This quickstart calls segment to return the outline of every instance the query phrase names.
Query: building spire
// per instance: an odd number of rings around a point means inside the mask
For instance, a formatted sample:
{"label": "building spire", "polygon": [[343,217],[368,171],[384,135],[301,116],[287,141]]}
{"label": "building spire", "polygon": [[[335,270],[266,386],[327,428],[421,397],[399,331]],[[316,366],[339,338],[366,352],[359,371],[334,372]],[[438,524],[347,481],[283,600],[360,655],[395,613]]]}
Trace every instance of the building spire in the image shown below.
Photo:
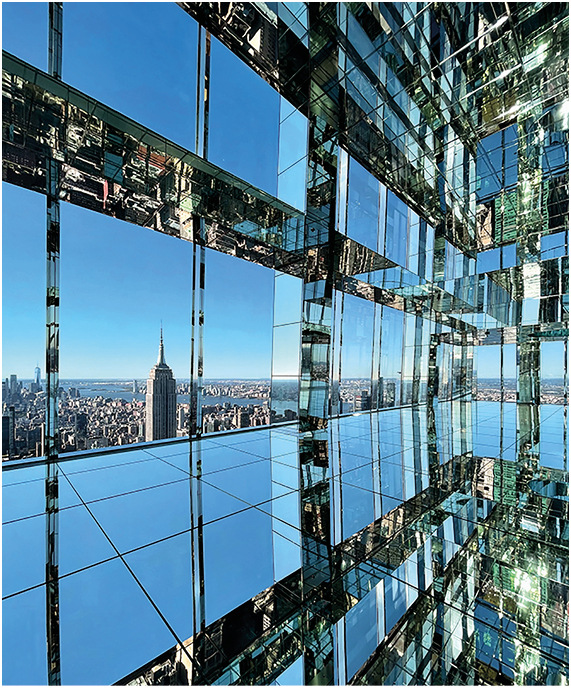
{"label": "building spire", "polygon": [[159,365],[166,365],[164,354],[163,332],[163,329],[161,324],[160,335],[160,340],[159,355],[157,363]]}

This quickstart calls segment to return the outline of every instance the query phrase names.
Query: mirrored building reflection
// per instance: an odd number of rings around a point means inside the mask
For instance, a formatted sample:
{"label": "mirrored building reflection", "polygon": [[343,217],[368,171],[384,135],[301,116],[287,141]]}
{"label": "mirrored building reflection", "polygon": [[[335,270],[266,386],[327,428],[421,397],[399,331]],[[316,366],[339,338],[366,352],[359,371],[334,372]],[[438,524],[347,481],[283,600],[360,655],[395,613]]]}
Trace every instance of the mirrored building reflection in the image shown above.
{"label": "mirrored building reflection", "polygon": [[[9,3],[3,3],[3,485],[3,685],[563,685],[569,683],[568,298],[568,3]],[[160,324],[159,360],[150,373]],[[163,354],[163,317],[169,364]]]}

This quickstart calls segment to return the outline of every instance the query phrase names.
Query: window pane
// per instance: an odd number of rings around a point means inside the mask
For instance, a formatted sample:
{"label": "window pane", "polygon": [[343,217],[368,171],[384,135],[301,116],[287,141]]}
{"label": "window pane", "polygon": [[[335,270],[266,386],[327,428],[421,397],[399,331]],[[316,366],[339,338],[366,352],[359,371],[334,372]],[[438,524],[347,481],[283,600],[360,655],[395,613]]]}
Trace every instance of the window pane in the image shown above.
{"label": "window pane", "polygon": [[[191,276],[192,272],[192,246],[186,242],[64,203],[62,207],[60,339],[60,442],[62,451],[120,445],[187,434],[185,419],[189,409]],[[159,362],[159,344],[162,326],[163,330],[165,371],[155,371],[155,364]],[[160,388],[163,377],[173,381],[165,382],[164,397]]]}
{"label": "window pane", "polygon": [[48,3],[42,2],[2,2],[2,48],[44,71],[47,71],[48,40]]}
{"label": "window pane", "polygon": [[274,271],[225,254],[207,250],[205,296],[203,430],[207,432],[270,424],[269,400],[272,363],[272,336]]}
{"label": "window pane", "polygon": [[342,412],[371,410],[372,335],[373,329],[374,303],[346,294],[344,298],[342,328],[341,367],[340,391],[342,402]]}
{"label": "window pane", "polygon": [[63,78],[68,83],[187,148],[194,151],[195,133],[195,80],[197,60],[197,23],[174,3],[152,2],[118,2],[108,3],[70,2],[65,4],[63,55],[64,61]]}
{"label": "window pane", "polygon": [[408,214],[408,208],[398,197],[389,190],[387,194],[386,248],[385,255],[390,259],[403,267],[406,267],[407,236]]}
{"label": "window pane", "polygon": [[377,237],[379,222],[379,196],[380,186],[378,181],[360,165],[351,158],[349,168],[349,196],[347,216],[347,236],[372,249],[377,251]]}
{"label": "window pane", "polygon": [[45,299],[46,261],[45,244],[46,202],[44,196],[7,184],[3,184],[2,279],[3,293],[2,366],[6,379],[2,382],[3,432],[2,452],[4,457],[17,458],[44,455],[43,445],[45,421],[45,372],[46,322]]}
{"label": "window pane", "polygon": [[211,78],[208,158],[215,164],[275,196],[277,192],[279,112],[280,108],[280,96],[267,83],[217,40],[213,37],[211,57]]}

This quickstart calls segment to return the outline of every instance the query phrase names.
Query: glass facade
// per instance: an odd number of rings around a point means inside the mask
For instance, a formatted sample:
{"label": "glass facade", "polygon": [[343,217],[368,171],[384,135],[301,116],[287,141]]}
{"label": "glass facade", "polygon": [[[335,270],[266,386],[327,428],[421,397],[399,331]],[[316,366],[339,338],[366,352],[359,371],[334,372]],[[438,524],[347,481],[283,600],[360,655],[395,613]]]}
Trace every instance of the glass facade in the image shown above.
{"label": "glass facade", "polygon": [[567,3],[4,3],[3,8],[3,583],[3,684],[254,685],[560,685],[568,683],[568,30]]}

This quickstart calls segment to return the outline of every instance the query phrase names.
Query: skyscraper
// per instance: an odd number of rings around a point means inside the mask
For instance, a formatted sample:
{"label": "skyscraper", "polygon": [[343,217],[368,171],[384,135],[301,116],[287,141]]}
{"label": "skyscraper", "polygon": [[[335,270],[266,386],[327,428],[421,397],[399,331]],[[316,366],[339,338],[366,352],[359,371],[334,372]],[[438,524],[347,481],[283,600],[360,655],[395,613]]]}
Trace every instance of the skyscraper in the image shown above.
{"label": "skyscraper", "polygon": [[41,391],[42,387],[41,382],[41,371],[39,367],[40,366],[36,366],[34,373],[36,391]]}
{"label": "skyscraper", "polygon": [[146,441],[165,439],[176,436],[176,381],[170,368],[165,361],[162,328],[161,329],[159,354],[157,362],[150,372],[147,382],[146,405],[146,428],[145,435]]}

